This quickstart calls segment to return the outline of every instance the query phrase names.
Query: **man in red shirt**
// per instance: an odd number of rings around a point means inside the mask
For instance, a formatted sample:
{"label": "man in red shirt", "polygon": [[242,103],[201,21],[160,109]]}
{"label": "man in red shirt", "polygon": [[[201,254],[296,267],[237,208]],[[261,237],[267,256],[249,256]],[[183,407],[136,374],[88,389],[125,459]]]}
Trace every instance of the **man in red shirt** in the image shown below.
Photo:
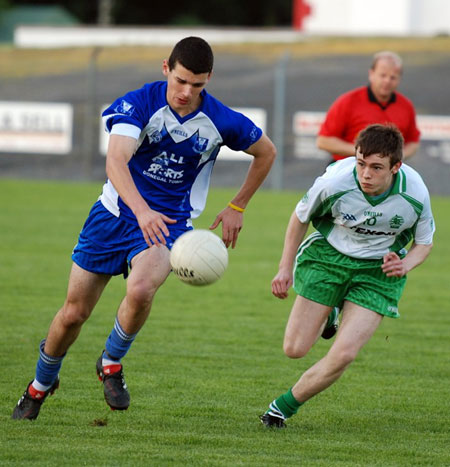
{"label": "man in red shirt", "polygon": [[369,71],[369,85],[357,88],[346,93],[337,98],[328,111],[325,121],[322,123],[316,143],[318,148],[330,152],[335,161],[355,154],[354,142],[359,132],[370,124],[377,123],[383,124],[392,123],[396,125],[403,135],[405,143],[403,157],[408,158],[416,152],[419,146],[420,133],[417,127],[414,107],[411,101],[396,91],[401,79],[402,71],[402,60],[396,53],[384,51],[374,55],[372,65]]}

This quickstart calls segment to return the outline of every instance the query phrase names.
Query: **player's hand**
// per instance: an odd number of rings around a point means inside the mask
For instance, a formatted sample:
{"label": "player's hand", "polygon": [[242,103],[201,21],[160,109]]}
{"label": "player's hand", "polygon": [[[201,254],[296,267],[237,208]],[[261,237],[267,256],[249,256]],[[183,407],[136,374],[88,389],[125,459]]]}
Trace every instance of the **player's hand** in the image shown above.
{"label": "player's hand", "polygon": [[219,213],[213,223],[208,229],[213,230],[222,222],[222,239],[227,248],[231,245],[234,250],[237,242],[238,236],[242,228],[243,224],[243,213],[236,211],[229,207],[227,207]]}
{"label": "player's hand", "polygon": [[292,270],[280,269],[279,271],[272,281],[271,285],[272,289],[272,294],[278,298],[282,299],[286,299],[288,296],[288,292],[293,283]]}
{"label": "player's hand", "polygon": [[402,259],[394,252],[390,252],[383,256],[383,263],[381,266],[382,271],[386,274],[387,277],[402,277],[407,274],[407,270]]}
{"label": "player's hand", "polygon": [[172,219],[165,215],[151,209],[147,209],[142,213],[136,215],[138,222],[146,242],[150,246],[155,245],[157,246],[166,245],[166,239],[169,235],[169,231],[166,224],[173,224],[177,222],[176,220]]}

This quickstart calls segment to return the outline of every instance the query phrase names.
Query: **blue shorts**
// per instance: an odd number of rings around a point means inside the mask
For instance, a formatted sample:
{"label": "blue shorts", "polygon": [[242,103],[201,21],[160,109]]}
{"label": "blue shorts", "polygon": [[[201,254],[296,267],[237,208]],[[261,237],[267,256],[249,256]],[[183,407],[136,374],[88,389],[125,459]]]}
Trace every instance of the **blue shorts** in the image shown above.
{"label": "blue shorts", "polygon": [[[132,258],[145,249],[149,248],[138,225],[131,224],[111,214],[103,205],[101,201],[97,201],[92,208],[80,234],[72,255],[72,260],[80,267],[90,272],[108,275],[118,275],[123,274],[127,278]],[[186,231],[193,229],[189,227],[179,228],[179,226],[167,225],[170,237],[166,237],[166,245],[170,250],[177,238]]]}

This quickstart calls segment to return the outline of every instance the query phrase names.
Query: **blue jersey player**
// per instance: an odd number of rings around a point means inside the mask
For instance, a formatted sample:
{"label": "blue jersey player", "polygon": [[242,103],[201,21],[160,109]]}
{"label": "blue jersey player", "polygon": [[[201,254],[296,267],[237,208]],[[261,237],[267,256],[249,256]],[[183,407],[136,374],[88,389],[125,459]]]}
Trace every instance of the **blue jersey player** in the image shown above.
{"label": "blue jersey player", "polygon": [[127,278],[126,295],[119,306],[114,325],[96,365],[97,374],[103,383],[105,400],[112,409],[126,410],[130,403],[130,398],[123,374],[121,361],[148,317],[155,294],[170,272],[169,251],[177,237],[192,227],[192,222],[204,209],[211,173],[220,148],[224,145],[236,150],[243,150],[253,156],[246,179],[233,199],[217,216],[211,226],[212,230],[222,224],[222,238],[225,244],[234,248],[242,226],[244,209],[267,175],[275,157],[275,147],[267,136],[247,118],[227,107],[206,92],[205,88],[211,76],[213,65],[213,53],[208,43],[197,37],[188,37],[177,43],[162,68],[166,81],[148,84],[117,99],[103,114],[104,124],[110,136],[106,162],[107,181],[99,199],[92,208],[73,251],[73,263],[65,302],[52,321],[46,338],[41,342],[35,377],[29,384],[14,410],[12,419],[36,419],[43,401],[59,386],[59,373],[63,359],[91,313],[111,277],[122,274]]}

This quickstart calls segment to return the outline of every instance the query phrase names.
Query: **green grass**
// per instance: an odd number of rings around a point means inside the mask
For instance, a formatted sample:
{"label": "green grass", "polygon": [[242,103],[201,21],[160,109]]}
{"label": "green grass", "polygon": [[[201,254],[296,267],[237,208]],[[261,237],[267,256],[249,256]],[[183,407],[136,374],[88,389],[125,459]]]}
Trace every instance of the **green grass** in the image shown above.
{"label": "green grass", "polygon": [[[64,299],[70,265],[70,253],[88,211],[102,187],[98,184],[70,184],[1,180],[0,185],[0,465],[207,465],[216,466],[315,465],[450,466],[449,441],[450,411],[449,316],[450,290],[448,279],[450,224],[450,199],[433,198],[437,229],[434,251],[425,264],[411,273],[400,309],[401,320],[386,320],[346,373],[336,384],[306,404],[282,432],[263,429],[257,418],[271,400],[291,386],[303,371],[326,352],[330,342],[319,341],[308,356],[300,361],[290,360],[282,354],[283,332],[293,297],[281,302],[270,295],[270,282],[276,271],[287,221],[300,193],[259,192],[250,205],[237,248],[230,252],[230,265],[222,280],[207,288],[189,287],[171,276],[158,293],[150,317],[125,360],[125,372],[132,399],[131,409],[123,413],[108,411],[93,367],[110,329],[126,283],[120,278],[113,279],[65,360],[61,373],[61,388],[47,401],[35,423],[10,421],[11,410],[34,373],[38,343],[45,335],[52,317]],[[206,228],[235,190],[212,190],[205,213],[195,226]]]}

